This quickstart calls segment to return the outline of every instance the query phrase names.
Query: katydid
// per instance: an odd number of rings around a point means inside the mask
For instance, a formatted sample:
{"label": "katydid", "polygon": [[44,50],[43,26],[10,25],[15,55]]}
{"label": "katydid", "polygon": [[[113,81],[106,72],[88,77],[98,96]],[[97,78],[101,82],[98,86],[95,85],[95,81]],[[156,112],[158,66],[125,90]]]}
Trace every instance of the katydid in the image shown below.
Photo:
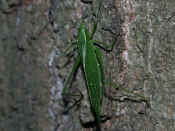
{"label": "katydid", "polygon": [[[64,84],[64,88],[62,94],[64,99],[64,96],[67,92],[69,82],[73,79],[74,73],[78,68],[80,66],[82,66],[83,72],[85,77],[85,81],[87,86],[88,93],[91,107],[91,110],[94,116],[95,120],[96,127],[96,131],[101,131],[100,124],[101,109],[103,92],[102,87],[105,81],[103,67],[102,61],[102,57],[98,47],[99,47],[105,50],[106,51],[112,51],[113,48],[116,42],[116,38],[114,41],[109,47],[111,48],[109,49],[105,49],[107,48],[100,45],[105,43],[101,42],[98,41],[94,40],[93,41],[93,37],[97,28],[97,23],[94,24],[92,32],[90,33],[86,27],[81,23],[79,28],[78,31],[78,37],[76,41],[74,43],[76,44],[76,48],[78,53],[77,58],[76,58],[71,72],[68,78]],[[98,16],[100,8],[99,6],[99,9],[97,13],[97,17]]]}
{"label": "katydid", "polygon": [[[93,115],[94,115],[97,127],[97,130],[100,131],[100,117],[102,97],[102,85],[104,78],[103,67],[102,63],[101,54],[98,48],[94,45],[96,43],[97,45],[97,41],[91,39],[93,38],[94,31],[90,34],[87,28],[82,24],[81,24],[79,28],[78,34],[77,47],[78,51],[78,55],[73,66],[72,72],[71,73],[64,86],[63,94],[63,96],[66,91],[68,82],[72,79],[73,75],[73,74],[78,67],[80,65],[81,65],[83,70],[87,86],[89,98],[90,100],[91,108]],[[112,47],[114,46],[115,42],[113,42]],[[95,24],[94,28],[96,26]]]}
{"label": "katydid", "polygon": [[[116,40],[111,44],[110,49],[108,49],[98,44],[105,44],[102,42],[100,42],[92,39],[95,31],[94,31],[90,34],[87,28],[82,24],[81,23],[78,32],[78,38],[76,42],[77,50],[78,54],[77,58],[76,58],[71,72],[68,78],[64,84],[64,88],[62,94],[64,99],[64,96],[67,92],[69,82],[73,79],[74,73],[80,65],[82,67],[85,78],[85,81],[87,86],[88,92],[89,97],[91,106],[91,110],[94,116],[95,120],[96,127],[96,131],[101,131],[100,125],[101,119],[100,121],[101,112],[102,96],[104,95],[110,99],[115,100],[120,100],[117,98],[113,98],[104,92],[103,91],[103,87],[106,83],[104,75],[102,60],[102,57],[98,47],[102,48],[106,51],[112,51],[114,46],[116,42]],[[143,96],[136,94],[136,95],[142,99],[138,100],[134,99],[130,101],[144,101],[149,106],[147,99]],[[125,91],[125,92],[135,94],[125,89],[122,90]],[[111,85],[115,88],[119,88],[119,86],[116,87],[115,83],[114,85]],[[96,28],[96,25],[93,26]],[[121,34],[117,35],[118,36]]]}
{"label": "katydid", "polygon": [[[91,106],[91,110],[94,116],[96,125],[96,130],[99,131],[101,130],[100,125],[100,116],[101,112],[102,94],[103,96],[102,89],[102,83],[104,75],[103,70],[101,55],[98,48],[94,46],[95,42],[97,45],[97,41],[96,41],[92,39],[95,32],[97,28],[97,23],[95,23],[94,26],[92,33],[90,33],[86,27],[82,24],[81,23],[78,32],[78,38],[76,42],[78,53],[78,55],[73,66],[72,72],[65,83],[63,91],[63,95],[65,94],[68,87],[68,83],[73,77],[73,75],[76,69],[81,65],[83,70],[86,82],[89,97]],[[100,4],[97,15],[98,16],[102,1]],[[113,42],[112,47],[114,46],[115,42]]]}

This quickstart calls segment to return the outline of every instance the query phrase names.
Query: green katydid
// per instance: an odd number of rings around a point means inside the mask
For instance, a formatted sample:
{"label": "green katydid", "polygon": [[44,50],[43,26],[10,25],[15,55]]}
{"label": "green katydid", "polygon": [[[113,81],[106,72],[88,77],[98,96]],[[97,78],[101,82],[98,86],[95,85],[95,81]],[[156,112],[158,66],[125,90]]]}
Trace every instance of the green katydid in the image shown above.
{"label": "green katydid", "polygon": [[[77,58],[76,58],[71,72],[68,78],[64,84],[64,88],[62,94],[64,99],[64,95],[65,95],[68,88],[68,85],[69,83],[73,78],[74,73],[81,64],[85,78],[86,83],[91,106],[91,110],[94,116],[96,124],[96,131],[100,131],[101,130],[100,126],[101,106],[103,93],[102,91],[102,87],[105,81],[101,54],[98,47],[102,48],[103,49],[107,51],[112,51],[113,48],[116,42],[116,38],[112,44],[111,43],[110,49],[107,49],[100,45],[97,44],[104,44],[105,43],[94,40],[93,39],[94,34],[97,28],[97,25],[98,21],[94,24],[94,27],[91,34],[86,27],[81,23],[79,28],[78,31],[78,37],[76,41],[73,43],[76,43],[78,54]],[[100,5],[98,10],[97,15],[98,16],[101,5]],[[98,45],[98,46],[99,47],[95,46]],[[100,4],[102,3],[101,1]]]}
{"label": "green katydid", "polygon": [[[84,74],[87,86],[89,96],[91,107],[92,112],[94,116],[96,124],[96,130],[98,131],[102,130],[100,128],[100,114],[101,110],[102,94],[102,90],[103,72],[102,60],[100,52],[98,48],[93,45],[98,42],[92,39],[97,27],[97,23],[95,23],[94,26],[92,33],[90,33],[86,27],[82,24],[81,23],[78,32],[78,38],[76,42],[78,51],[78,55],[73,66],[72,72],[65,83],[63,91],[63,96],[67,90],[68,86],[68,84],[71,80],[75,71],[79,66],[81,64]],[[97,15],[98,16],[101,5],[100,4],[99,9]],[[115,42],[113,42],[112,47],[114,46]]]}
{"label": "green katydid", "polygon": [[[85,26],[81,24],[79,28],[78,34],[77,47],[78,51],[78,55],[73,66],[73,68],[71,73],[64,86],[63,94],[63,96],[66,91],[68,86],[67,87],[68,82],[72,79],[73,75],[73,74],[80,64],[82,66],[86,82],[88,90],[89,97],[92,111],[93,115],[94,113],[96,123],[97,125],[98,131],[100,131],[100,114],[102,98],[102,85],[104,78],[103,68],[101,54],[98,48],[93,45],[98,42],[94,40],[92,40],[93,36],[94,33],[89,33],[87,28],[83,27]],[[112,47],[114,46],[115,42],[113,42]],[[95,24],[94,27],[96,26]]]}

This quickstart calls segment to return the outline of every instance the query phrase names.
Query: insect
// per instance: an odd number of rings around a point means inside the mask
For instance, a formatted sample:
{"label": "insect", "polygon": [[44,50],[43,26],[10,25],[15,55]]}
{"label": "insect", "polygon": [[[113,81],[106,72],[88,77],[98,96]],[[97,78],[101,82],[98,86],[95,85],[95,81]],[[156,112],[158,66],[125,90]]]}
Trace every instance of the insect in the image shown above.
{"label": "insect", "polygon": [[[68,83],[72,80],[73,76],[74,73],[79,66],[82,66],[83,71],[85,78],[86,83],[89,97],[91,108],[91,110],[94,116],[95,120],[96,127],[96,131],[100,131],[100,118],[101,112],[102,94],[102,86],[104,78],[104,75],[102,61],[102,57],[98,47],[95,45],[100,44],[104,43],[92,39],[97,28],[97,23],[94,23],[94,24],[92,32],[91,34],[88,29],[81,23],[79,28],[78,31],[78,37],[75,43],[76,43],[78,55],[73,66],[72,71],[69,76],[64,85],[63,93],[63,97],[65,95],[68,88]],[[116,40],[112,43],[112,44],[109,50],[112,50]],[[105,47],[99,46],[105,49]]]}
{"label": "insect", "polygon": [[[92,32],[90,33],[88,29],[81,23],[78,30],[78,33],[77,40],[73,43],[76,44],[76,47],[78,55],[76,59],[75,60],[72,70],[68,78],[64,84],[64,88],[62,93],[63,97],[67,94],[68,86],[69,82],[73,79],[74,73],[80,65],[82,68],[83,72],[85,79],[85,80],[87,87],[89,97],[91,108],[91,110],[93,114],[95,119],[96,131],[101,131],[100,125],[101,119],[100,121],[101,112],[102,100],[103,92],[102,87],[104,83],[105,79],[104,74],[102,61],[102,57],[101,53],[99,49],[100,48],[104,49],[106,51],[112,51],[113,48],[116,42],[116,38],[113,42],[109,48],[103,47],[103,45],[107,45],[102,42],[96,41],[98,40],[93,40],[93,37],[96,31],[98,22],[94,23],[94,24]],[[98,16],[101,5],[99,8],[97,15]]]}
{"label": "insect", "polygon": [[[91,107],[92,112],[95,117],[96,124],[97,126],[97,130],[100,131],[100,114],[102,98],[102,85],[104,78],[103,68],[101,54],[98,48],[94,45],[98,43],[96,42],[98,41],[92,40],[94,32],[90,33],[86,27],[82,24],[81,23],[79,28],[78,35],[78,39],[76,43],[77,45],[78,55],[73,66],[72,72],[65,83],[63,92],[63,96],[66,91],[68,86],[67,83],[71,80],[76,69],[81,65],[83,70],[87,86]],[[113,42],[112,47],[114,46],[115,42]],[[94,27],[96,26],[95,24]]]}

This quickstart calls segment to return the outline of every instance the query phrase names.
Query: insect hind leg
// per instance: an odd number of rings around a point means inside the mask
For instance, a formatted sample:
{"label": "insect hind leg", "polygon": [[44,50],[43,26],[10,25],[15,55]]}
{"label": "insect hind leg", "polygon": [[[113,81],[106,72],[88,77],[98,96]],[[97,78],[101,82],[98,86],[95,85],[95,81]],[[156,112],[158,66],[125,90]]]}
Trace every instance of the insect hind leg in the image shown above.
{"label": "insect hind leg", "polygon": [[[72,104],[67,108],[65,112],[67,112],[80,102],[83,97],[82,93],[77,88],[71,88],[74,89],[73,91],[72,89],[72,93],[68,93],[70,92],[68,90],[70,86],[67,84],[72,83],[73,78],[77,71],[80,64],[80,57],[78,56],[75,60],[75,62],[73,66],[72,70],[67,80],[65,81],[64,86],[62,93],[64,105],[67,106],[68,106],[71,101],[69,100],[73,99],[72,100],[76,97],[74,96],[79,96],[79,99],[73,100],[76,102],[71,102],[74,104]],[[79,92],[79,95],[78,95],[75,93]],[[74,91],[76,89],[78,90]]]}
{"label": "insect hind leg", "polygon": [[63,96],[63,99],[64,105],[66,108],[63,112],[63,114],[66,114],[72,109],[76,106],[78,106],[83,98],[83,94],[81,92],[78,88],[74,88],[74,90],[73,91],[69,93],[65,93]]}

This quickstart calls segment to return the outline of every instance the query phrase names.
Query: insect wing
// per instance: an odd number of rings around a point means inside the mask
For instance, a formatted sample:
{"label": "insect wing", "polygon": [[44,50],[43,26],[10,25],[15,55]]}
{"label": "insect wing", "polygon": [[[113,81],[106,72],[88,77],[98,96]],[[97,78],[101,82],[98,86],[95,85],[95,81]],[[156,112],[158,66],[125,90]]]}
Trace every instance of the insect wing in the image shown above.
{"label": "insect wing", "polygon": [[95,52],[94,46],[92,41],[88,41],[85,46],[86,51],[85,62],[85,66],[84,70],[87,83],[89,96],[90,98],[91,107],[93,112],[98,117],[97,120],[100,121],[100,117],[101,101],[102,96],[101,81],[101,72],[98,63],[97,58]]}

